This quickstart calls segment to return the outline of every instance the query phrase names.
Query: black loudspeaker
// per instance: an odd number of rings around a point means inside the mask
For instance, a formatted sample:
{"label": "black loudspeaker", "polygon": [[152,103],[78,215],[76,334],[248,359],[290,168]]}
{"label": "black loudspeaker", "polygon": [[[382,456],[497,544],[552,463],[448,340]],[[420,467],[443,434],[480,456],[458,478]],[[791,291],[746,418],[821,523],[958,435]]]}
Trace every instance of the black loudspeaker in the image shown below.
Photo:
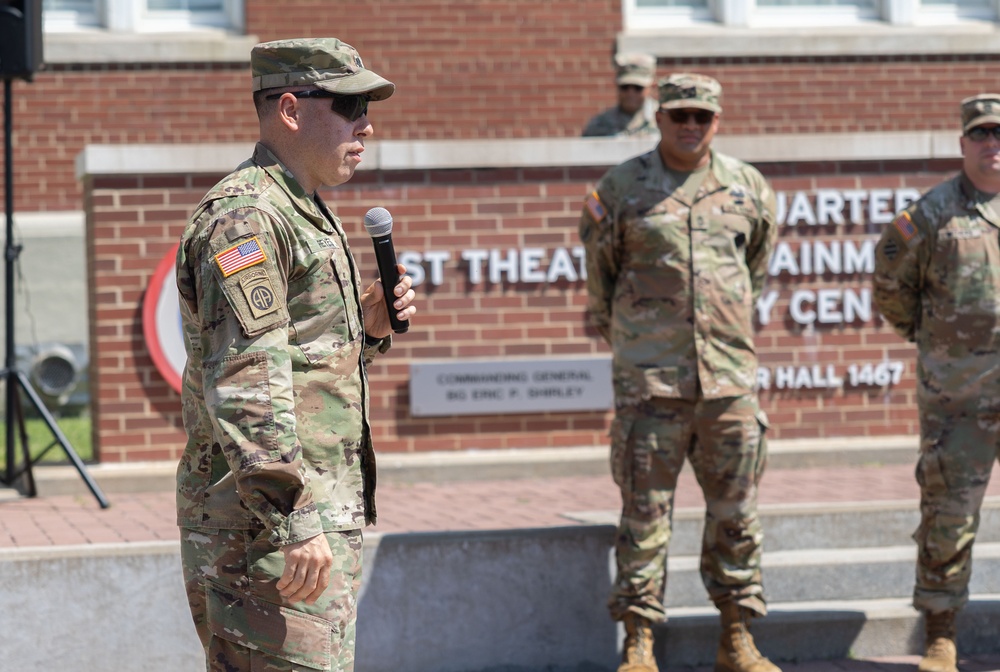
{"label": "black loudspeaker", "polygon": [[42,9],[42,0],[0,0],[0,79],[22,78],[30,81],[34,73],[43,65]]}

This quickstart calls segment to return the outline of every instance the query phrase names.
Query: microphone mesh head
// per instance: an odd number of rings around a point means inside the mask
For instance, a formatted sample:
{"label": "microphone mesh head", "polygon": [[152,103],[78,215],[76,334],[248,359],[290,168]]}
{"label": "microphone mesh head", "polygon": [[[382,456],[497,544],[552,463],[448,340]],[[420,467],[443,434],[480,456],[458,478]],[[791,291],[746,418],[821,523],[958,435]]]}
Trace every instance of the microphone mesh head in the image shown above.
{"label": "microphone mesh head", "polygon": [[380,237],[391,233],[393,222],[392,217],[388,210],[382,207],[376,207],[369,210],[364,217],[364,225],[368,233],[372,237]]}

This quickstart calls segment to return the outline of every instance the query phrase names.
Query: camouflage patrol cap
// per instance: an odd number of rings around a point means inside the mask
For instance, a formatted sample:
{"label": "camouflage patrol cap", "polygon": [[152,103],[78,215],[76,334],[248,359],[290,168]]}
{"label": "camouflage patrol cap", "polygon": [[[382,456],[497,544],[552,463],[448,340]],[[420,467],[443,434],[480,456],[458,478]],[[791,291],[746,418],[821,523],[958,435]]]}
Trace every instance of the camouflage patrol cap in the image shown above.
{"label": "camouflage patrol cap", "polygon": [[652,55],[644,54],[615,54],[614,62],[616,69],[616,84],[620,86],[625,85],[634,85],[646,87],[653,83],[656,60]]}
{"label": "camouflage patrol cap", "polygon": [[1000,124],[1000,94],[988,93],[974,96],[964,99],[961,104],[962,131],[966,132],[978,125],[989,123]]}
{"label": "camouflage patrol cap", "polygon": [[330,92],[348,95],[367,93],[373,101],[383,100],[391,96],[395,88],[394,84],[365,68],[359,54],[354,47],[336,38],[301,38],[275,41],[258,44],[251,50],[252,88],[254,92],[264,89],[311,85]]}
{"label": "camouflage patrol cap", "polygon": [[658,84],[660,105],[661,109],[689,108],[706,109],[717,113],[722,111],[720,103],[722,92],[721,86],[717,80],[707,76],[690,73],[676,73],[660,80]]}

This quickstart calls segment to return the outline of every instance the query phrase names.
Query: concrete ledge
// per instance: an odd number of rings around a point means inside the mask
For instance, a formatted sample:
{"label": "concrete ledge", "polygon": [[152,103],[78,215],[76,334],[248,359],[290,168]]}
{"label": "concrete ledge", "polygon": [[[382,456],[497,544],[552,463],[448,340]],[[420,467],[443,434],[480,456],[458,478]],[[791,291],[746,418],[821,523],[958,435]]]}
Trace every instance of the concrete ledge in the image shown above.
{"label": "concrete ledge", "polygon": [[[652,149],[657,140],[646,138],[528,138],[520,139],[377,141],[368,144],[358,170],[433,170],[452,169],[610,167]],[[753,163],[951,159],[960,158],[959,129],[952,131],[801,134],[727,135],[723,130],[713,143],[719,150]],[[87,145],[76,158],[76,175],[79,180],[89,176],[175,174],[226,174],[251,155],[253,144],[135,144],[131,145]]]}
{"label": "concrete ledge", "polygon": [[[603,672],[615,668],[621,632],[608,617],[604,606],[611,579],[610,556],[614,532],[610,525],[495,532],[367,535],[359,609],[357,669],[375,672]],[[0,550],[0,631],[4,632],[3,665],[18,670],[65,669],[81,672],[133,669],[137,659],[145,672],[194,672],[205,669],[182,587],[177,542]],[[771,615],[753,625],[761,650],[775,660],[811,660],[915,654],[919,649],[920,620],[907,598],[887,599],[874,595],[869,599],[770,604]],[[670,608],[670,622],[656,629],[656,654],[663,669],[711,664],[720,628],[714,607]],[[994,625],[1000,617],[1000,595],[980,594],[961,615],[959,647],[963,654],[1000,653]]]}
{"label": "concrete ledge", "polygon": [[193,672],[204,669],[203,655],[192,625],[181,577],[178,543],[113,544],[56,548],[0,550],[0,629],[3,633],[3,668],[13,670],[73,670],[77,672],[100,672],[135,669],[136,661],[142,661],[142,669],[151,672]]}
{"label": "concrete ledge", "polygon": [[231,63],[247,66],[251,49],[260,40],[254,35],[233,35],[220,30],[181,31],[170,33],[117,33],[106,30],[96,30],[89,32],[78,31],[63,33],[46,32],[44,36],[44,63],[56,64],[161,63]]}
{"label": "concrete ledge", "polygon": [[994,21],[968,21],[950,25],[894,26],[881,22],[862,22],[849,26],[805,26],[740,28],[717,25],[692,25],[679,29],[632,29],[616,37],[619,51],[649,53],[665,59],[682,58],[757,57],[813,57],[960,54],[993,54],[998,52],[997,25]]}

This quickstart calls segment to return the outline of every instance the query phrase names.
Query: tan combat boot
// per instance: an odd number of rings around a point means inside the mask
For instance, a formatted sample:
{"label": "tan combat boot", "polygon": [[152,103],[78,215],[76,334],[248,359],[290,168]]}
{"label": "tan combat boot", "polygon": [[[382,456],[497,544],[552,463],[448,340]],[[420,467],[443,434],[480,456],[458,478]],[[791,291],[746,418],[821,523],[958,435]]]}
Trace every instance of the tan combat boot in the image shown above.
{"label": "tan combat boot", "polygon": [[653,652],[653,636],[651,624],[649,620],[635,614],[629,613],[623,619],[626,632],[623,648],[622,662],[617,672],[659,672]]}
{"label": "tan combat boot", "polygon": [[779,668],[762,655],[756,647],[749,631],[749,621],[752,615],[752,611],[729,601],[720,606],[722,625],[722,634],[713,672],[781,672]]}
{"label": "tan combat boot", "polygon": [[926,638],[926,653],[920,662],[918,668],[918,672],[957,672],[957,656],[955,619],[956,610],[935,613],[925,612]]}

